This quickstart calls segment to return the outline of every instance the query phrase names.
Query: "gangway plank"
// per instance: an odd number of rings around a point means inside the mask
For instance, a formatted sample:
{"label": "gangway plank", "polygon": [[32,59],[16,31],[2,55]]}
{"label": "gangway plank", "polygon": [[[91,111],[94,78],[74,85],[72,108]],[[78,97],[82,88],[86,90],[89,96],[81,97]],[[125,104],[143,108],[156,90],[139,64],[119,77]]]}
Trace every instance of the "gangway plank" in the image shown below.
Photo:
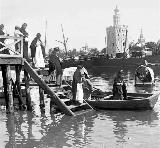
{"label": "gangway plank", "polygon": [[35,71],[25,59],[24,62],[24,68],[30,75],[34,80],[42,89],[48,93],[49,96],[50,94],[51,99],[53,99],[56,104],[60,109],[61,111],[68,115],[73,116],[75,115],[67,106],[52,90],[50,88],[43,80],[43,79],[39,77],[37,73]]}

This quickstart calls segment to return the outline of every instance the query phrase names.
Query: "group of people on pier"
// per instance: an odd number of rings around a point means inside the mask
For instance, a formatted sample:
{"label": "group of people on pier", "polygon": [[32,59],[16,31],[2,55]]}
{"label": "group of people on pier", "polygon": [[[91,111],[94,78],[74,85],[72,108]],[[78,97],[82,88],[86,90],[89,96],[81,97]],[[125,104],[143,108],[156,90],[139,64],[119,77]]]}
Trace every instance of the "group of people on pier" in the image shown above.
{"label": "group of people on pier", "polygon": [[[41,69],[45,68],[45,55],[46,57],[45,50],[45,46],[42,41],[41,38],[41,34],[39,33],[38,32],[33,40],[32,39],[30,46],[29,43],[29,34],[27,31],[27,23],[23,23],[21,27],[17,26],[15,26],[14,35],[15,38],[23,37],[23,56],[26,60],[30,62],[29,56],[28,52],[30,47],[31,55],[32,66],[35,68]],[[56,69],[57,85],[61,85],[62,68],[60,62],[59,57],[58,59],[57,53],[59,50],[59,48],[57,47],[55,48],[51,48],[49,54],[49,62],[52,68]],[[10,36],[9,35],[5,29],[5,28],[4,24],[1,24],[0,27],[0,35],[6,36]],[[20,53],[21,51],[21,44],[22,43],[18,42],[16,43],[15,44],[15,51]],[[4,47],[6,38],[0,38],[0,49]],[[2,54],[10,54],[9,49],[5,49],[1,51],[0,52]],[[17,41],[17,39],[14,40]]]}

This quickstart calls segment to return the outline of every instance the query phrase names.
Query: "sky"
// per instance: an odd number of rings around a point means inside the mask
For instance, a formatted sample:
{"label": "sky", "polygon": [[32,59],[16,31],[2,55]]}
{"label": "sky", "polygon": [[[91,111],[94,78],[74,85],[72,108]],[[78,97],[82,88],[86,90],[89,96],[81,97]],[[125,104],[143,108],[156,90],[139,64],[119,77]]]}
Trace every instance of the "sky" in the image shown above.
{"label": "sky", "polygon": [[128,25],[128,41],[137,41],[139,37],[142,28],[144,37],[146,42],[151,41],[157,42],[160,38],[160,4],[159,0],[0,0],[0,23],[3,23],[7,32],[11,35],[13,35],[15,25],[21,26],[24,22],[28,24],[27,30],[29,34],[29,39],[31,42],[37,33],[42,33],[42,40],[44,43],[45,30],[46,22],[47,20],[47,31],[46,29],[48,49],[57,46],[63,49],[63,44],[56,41],[57,40],[63,42],[63,39],[61,25],[62,24],[64,31],[65,37],[68,38],[67,45],[68,50],[73,48],[80,49],[86,45],[90,48],[97,48],[100,50],[106,46],[105,44],[106,28],[113,25],[113,20],[114,10],[117,6],[120,12],[120,25]]}

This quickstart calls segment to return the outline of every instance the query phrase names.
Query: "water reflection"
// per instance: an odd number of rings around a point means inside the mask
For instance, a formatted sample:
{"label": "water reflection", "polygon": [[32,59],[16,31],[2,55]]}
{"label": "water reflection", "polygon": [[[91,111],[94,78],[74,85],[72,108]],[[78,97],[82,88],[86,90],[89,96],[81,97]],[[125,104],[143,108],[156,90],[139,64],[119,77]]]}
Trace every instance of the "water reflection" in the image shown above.
{"label": "water reflection", "polygon": [[93,113],[89,113],[91,114],[87,114],[87,116],[83,115],[81,116],[73,117],[63,116],[63,117],[59,123],[58,122],[57,126],[52,125],[54,122],[51,125],[48,131],[46,136],[45,136],[40,140],[48,146],[57,147],[59,147],[60,148],[65,146],[68,147],[72,147],[77,146],[82,147],[88,143],[88,136],[87,136],[93,126],[93,119],[97,117],[93,115],[95,114]]}
{"label": "water reflection", "polygon": [[153,122],[159,120],[158,116],[158,112],[157,112],[153,110],[148,110],[146,111],[111,111],[101,112],[101,114],[105,114],[106,117],[112,121],[113,121],[113,125],[114,125],[113,129],[113,133],[114,133],[116,139],[116,143],[120,143],[122,144],[128,141],[129,137],[128,134],[128,130],[130,130],[130,128],[138,126],[151,126],[149,127],[157,126],[158,124],[158,123],[156,124]]}
{"label": "water reflection", "polygon": [[6,115],[6,126],[9,139],[9,140],[5,142],[7,143],[5,147],[7,148],[16,147],[25,147],[29,148],[40,147],[58,147],[60,148],[64,146],[71,147],[78,145],[84,147],[82,146],[89,142],[88,136],[87,136],[93,126],[95,116],[94,112],[89,113],[86,115],[76,116],[78,117],[72,117],[59,114],[51,114],[50,118],[46,117],[44,113],[41,114],[41,116],[34,116],[36,115],[30,112],[18,112],[14,114],[16,115]]}

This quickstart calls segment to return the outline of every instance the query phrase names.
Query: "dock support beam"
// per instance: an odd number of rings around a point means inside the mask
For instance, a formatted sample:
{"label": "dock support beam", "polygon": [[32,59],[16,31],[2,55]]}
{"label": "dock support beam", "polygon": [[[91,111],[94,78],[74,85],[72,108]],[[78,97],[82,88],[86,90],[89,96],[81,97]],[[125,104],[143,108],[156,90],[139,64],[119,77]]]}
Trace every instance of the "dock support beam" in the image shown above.
{"label": "dock support beam", "polygon": [[24,105],[24,101],[23,101],[21,88],[20,81],[20,75],[22,67],[21,65],[17,65],[15,66],[16,76],[15,88],[16,90],[14,91],[16,91],[18,96],[16,97],[18,97],[19,107],[20,110],[26,109],[26,106]]}
{"label": "dock support beam", "polygon": [[44,91],[39,85],[39,90],[40,102],[40,107],[42,110],[45,106],[44,99]]}
{"label": "dock support beam", "polygon": [[26,96],[26,100],[27,110],[31,110],[30,111],[32,110],[31,99],[30,91],[29,84],[29,75],[27,71],[25,69],[24,72],[25,86]]}
{"label": "dock support beam", "polygon": [[12,113],[14,112],[13,99],[12,83],[11,74],[10,65],[3,65],[1,66],[2,72],[3,81],[4,91],[5,96],[6,108],[6,112],[8,113]]}

